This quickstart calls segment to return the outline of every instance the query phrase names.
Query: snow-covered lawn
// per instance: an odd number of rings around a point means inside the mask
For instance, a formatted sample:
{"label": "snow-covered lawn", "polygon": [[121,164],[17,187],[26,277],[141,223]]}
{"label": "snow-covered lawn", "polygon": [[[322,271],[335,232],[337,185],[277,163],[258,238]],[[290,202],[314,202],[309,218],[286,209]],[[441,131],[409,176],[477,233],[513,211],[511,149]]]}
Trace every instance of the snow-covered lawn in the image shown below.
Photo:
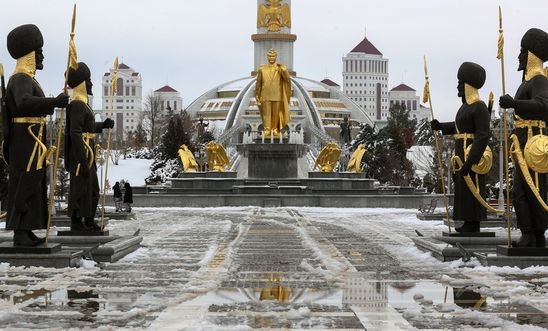
{"label": "snow-covered lawn", "polygon": [[[140,186],[145,185],[145,178],[149,176],[150,172],[150,166],[154,160],[140,159],[125,159],[121,158],[118,165],[115,165],[109,160],[108,175],[110,186],[114,185],[114,183],[123,179],[128,182],[133,186]],[[104,177],[105,166],[98,168],[98,176],[101,180],[101,171],[103,171],[103,175]]]}

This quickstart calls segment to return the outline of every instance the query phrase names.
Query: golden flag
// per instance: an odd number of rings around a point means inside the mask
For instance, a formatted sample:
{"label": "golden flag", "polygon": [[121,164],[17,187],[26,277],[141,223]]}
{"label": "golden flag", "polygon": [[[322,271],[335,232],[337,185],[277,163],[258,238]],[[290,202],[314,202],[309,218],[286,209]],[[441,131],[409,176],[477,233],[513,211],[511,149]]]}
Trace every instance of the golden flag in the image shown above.
{"label": "golden flag", "polygon": [[425,83],[423,93],[423,97],[422,101],[423,103],[427,103],[429,101],[430,95],[429,83],[428,78]]}
{"label": "golden flag", "polygon": [[73,39],[71,38],[69,42],[69,65],[71,69],[77,70],[78,66],[77,57],[76,47]]}
{"label": "golden flag", "polygon": [[114,63],[114,70],[112,80],[112,95],[114,96],[117,92],[117,81],[118,65],[119,65],[118,61],[118,57],[116,57]]}
{"label": "golden flag", "polygon": [[499,8],[499,29],[498,46],[497,59],[499,59],[499,60],[503,58],[504,38],[502,20],[502,11],[500,5]]}

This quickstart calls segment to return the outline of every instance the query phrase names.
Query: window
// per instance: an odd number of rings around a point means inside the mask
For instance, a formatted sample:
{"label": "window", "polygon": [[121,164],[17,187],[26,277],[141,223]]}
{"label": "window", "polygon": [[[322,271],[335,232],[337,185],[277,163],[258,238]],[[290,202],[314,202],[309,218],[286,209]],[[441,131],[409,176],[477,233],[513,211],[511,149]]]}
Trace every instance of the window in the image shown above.
{"label": "window", "polygon": [[177,110],[177,101],[174,101],[174,110]]}
{"label": "window", "polygon": [[123,88],[124,80],[122,78],[118,78],[117,81],[117,96],[123,96]]}
{"label": "window", "polygon": [[106,96],[110,95],[109,94],[109,90],[108,86],[104,86],[104,91],[103,95]]}
{"label": "window", "polygon": [[417,101],[415,100],[413,100],[413,110],[417,110]]}
{"label": "window", "polygon": [[136,94],[136,87],[134,86],[132,86],[132,96],[135,96]]}
{"label": "window", "polygon": [[129,90],[130,92],[129,87],[130,86],[126,86],[126,94],[124,95],[129,96]]}

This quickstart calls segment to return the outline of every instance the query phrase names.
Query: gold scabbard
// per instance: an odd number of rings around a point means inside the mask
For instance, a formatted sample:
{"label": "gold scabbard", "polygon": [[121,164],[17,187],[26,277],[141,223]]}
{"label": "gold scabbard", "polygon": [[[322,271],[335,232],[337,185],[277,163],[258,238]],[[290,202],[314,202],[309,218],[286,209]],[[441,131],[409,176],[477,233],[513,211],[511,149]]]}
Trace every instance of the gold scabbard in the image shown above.
{"label": "gold scabbard", "polygon": [[90,146],[90,139],[93,139],[95,136],[95,134],[85,133],[82,134],[83,140],[83,142],[85,146],[86,152],[86,156],[88,159],[88,168],[92,168],[91,167],[95,159],[94,149]]}
{"label": "gold scabbard", "polygon": [[532,177],[528,166],[523,155],[520,145],[518,137],[514,134],[509,138],[512,142],[510,149],[510,154],[515,163],[516,160],[527,184],[530,188],[533,193],[541,206],[548,212],[548,206],[540,195],[538,187],[535,184]]}
{"label": "gold scabbard", "polygon": [[[494,208],[488,204],[480,194],[479,183],[477,187],[474,183],[470,175],[463,176],[463,177],[469,189],[478,202],[488,211],[494,213],[502,213],[504,210],[499,210]],[[463,165],[463,163],[460,157],[455,155],[451,160],[451,165],[454,171],[460,171]]]}

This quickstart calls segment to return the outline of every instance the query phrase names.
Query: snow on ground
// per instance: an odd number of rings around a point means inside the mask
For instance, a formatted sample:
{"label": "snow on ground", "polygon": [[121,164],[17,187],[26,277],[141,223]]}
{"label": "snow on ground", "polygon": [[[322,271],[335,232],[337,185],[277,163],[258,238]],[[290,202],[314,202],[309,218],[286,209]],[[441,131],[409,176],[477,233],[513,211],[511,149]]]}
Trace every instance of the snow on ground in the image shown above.
{"label": "snow on ground", "polygon": [[[126,159],[120,158],[118,165],[113,164],[111,159],[109,162],[108,171],[109,182],[111,187],[118,181],[124,180],[129,182],[132,186],[140,186],[145,185],[144,179],[150,175],[150,166],[154,160],[140,159]],[[104,176],[104,166],[98,168],[98,177],[101,178],[101,169]]]}

